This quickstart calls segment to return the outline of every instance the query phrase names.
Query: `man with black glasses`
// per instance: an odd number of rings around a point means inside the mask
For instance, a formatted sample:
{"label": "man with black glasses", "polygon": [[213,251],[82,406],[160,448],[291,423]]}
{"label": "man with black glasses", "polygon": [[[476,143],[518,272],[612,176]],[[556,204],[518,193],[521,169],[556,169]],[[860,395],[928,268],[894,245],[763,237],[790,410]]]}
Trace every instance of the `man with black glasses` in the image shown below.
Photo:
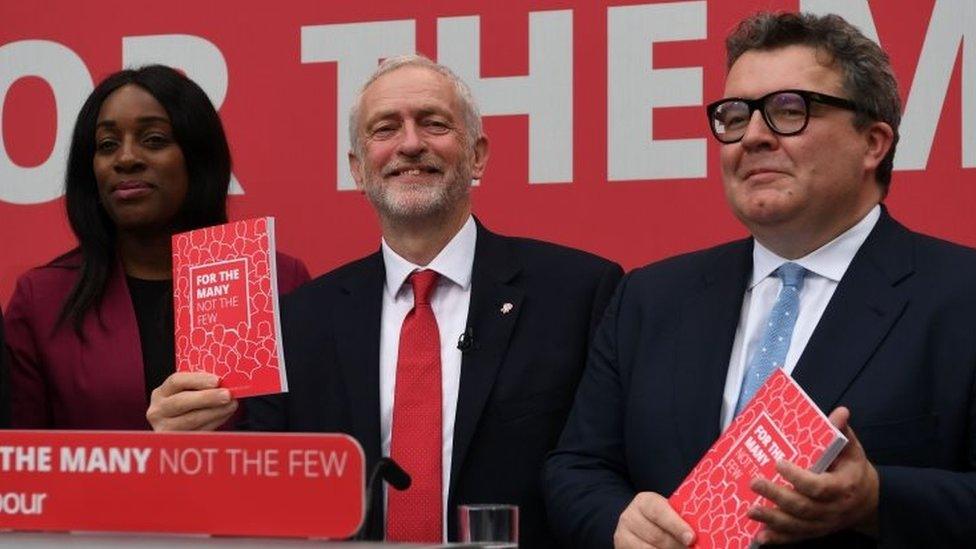
{"label": "man with black glasses", "polygon": [[[696,535],[666,502],[670,495],[773,369],[782,368],[794,377],[851,441],[827,472],[815,475],[782,461],[776,465],[791,489],[755,479],[750,487],[767,500],[749,511],[749,517],[764,524],[759,543],[805,542],[818,547],[904,546],[957,547],[976,543],[976,328],[976,251],[911,232],[893,219],[881,204],[889,189],[901,102],[886,53],[836,15],[761,14],[743,21],[727,40],[728,70],[724,98],[707,107],[710,128],[720,144],[725,193],[733,211],[753,237],[661,262],[630,273],[621,283],[600,329],[560,446],[547,461],[545,487],[551,523],[566,544],[590,547],[679,547],[691,544]],[[774,308],[791,319],[788,329],[772,334]],[[793,291],[799,298],[778,297]]]}

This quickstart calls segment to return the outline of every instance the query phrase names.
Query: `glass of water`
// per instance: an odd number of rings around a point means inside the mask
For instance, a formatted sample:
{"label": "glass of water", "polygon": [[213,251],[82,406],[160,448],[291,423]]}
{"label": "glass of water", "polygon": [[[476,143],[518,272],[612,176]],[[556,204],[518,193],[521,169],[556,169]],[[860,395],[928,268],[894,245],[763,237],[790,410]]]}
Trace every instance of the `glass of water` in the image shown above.
{"label": "glass of water", "polygon": [[509,549],[518,547],[518,506],[509,504],[468,504],[458,506],[460,542],[477,543],[487,549]]}

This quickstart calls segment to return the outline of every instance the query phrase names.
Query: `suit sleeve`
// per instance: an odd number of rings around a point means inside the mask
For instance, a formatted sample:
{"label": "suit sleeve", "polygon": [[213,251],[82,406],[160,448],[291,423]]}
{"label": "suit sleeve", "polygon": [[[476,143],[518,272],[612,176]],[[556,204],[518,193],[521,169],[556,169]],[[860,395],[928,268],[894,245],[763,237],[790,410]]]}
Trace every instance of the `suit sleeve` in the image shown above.
{"label": "suit sleeve", "polygon": [[238,430],[251,431],[289,432],[288,426],[286,404],[286,397],[281,394],[276,394],[249,398],[245,400],[245,414],[237,426]]}
{"label": "suit sleeve", "polygon": [[879,466],[880,489],[879,508],[881,547],[889,548],[914,547],[971,547],[976,539],[976,473],[894,466]]}
{"label": "suit sleeve", "polygon": [[604,270],[598,282],[591,314],[589,333],[588,341],[593,341],[595,334],[603,319],[607,308],[616,288],[620,281],[623,275],[623,271],[619,264],[615,263],[610,263]]}
{"label": "suit sleeve", "polygon": [[636,494],[629,481],[623,446],[623,425],[625,406],[624,385],[617,357],[618,335],[617,331],[621,302],[625,300],[628,277],[624,277],[614,296],[598,329],[572,410],[557,449],[548,456],[544,473],[544,490],[551,525],[558,538],[567,546],[582,547],[607,547],[612,545],[612,536],[621,513]]}
{"label": "suit sleeve", "polygon": [[879,478],[879,524],[881,547],[972,547],[976,542],[976,386],[971,385],[967,449],[965,471],[899,466],[877,466]]}
{"label": "suit sleeve", "polygon": [[51,415],[42,361],[37,344],[38,337],[33,321],[33,289],[29,279],[22,277],[18,282],[14,293],[8,305],[7,313],[4,321],[8,362],[11,426],[15,428],[45,428],[51,425]]}

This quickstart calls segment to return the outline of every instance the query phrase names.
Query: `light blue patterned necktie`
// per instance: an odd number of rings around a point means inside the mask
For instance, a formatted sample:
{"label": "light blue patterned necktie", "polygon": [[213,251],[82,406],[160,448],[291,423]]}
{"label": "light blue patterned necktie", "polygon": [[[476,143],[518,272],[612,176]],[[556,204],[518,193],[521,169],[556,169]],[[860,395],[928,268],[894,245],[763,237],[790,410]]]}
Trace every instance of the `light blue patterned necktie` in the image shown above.
{"label": "light blue patterned necktie", "polygon": [[774,370],[783,366],[789,349],[792,335],[799,309],[799,296],[807,270],[796,263],[785,263],[777,269],[776,274],[782,281],[782,287],[769,315],[759,348],[755,351],[747,367],[734,414],[738,415]]}

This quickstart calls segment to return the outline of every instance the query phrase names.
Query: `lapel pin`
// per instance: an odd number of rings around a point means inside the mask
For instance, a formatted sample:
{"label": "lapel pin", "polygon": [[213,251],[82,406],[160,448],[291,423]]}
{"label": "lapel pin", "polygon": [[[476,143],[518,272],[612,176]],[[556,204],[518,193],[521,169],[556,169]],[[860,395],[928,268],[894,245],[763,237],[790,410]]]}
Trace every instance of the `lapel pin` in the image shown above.
{"label": "lapel pin", "polygon": [[507,302],[501,306],[500,310],[502,314],[507,314],[511,312],[515,306],[511,303]]}

